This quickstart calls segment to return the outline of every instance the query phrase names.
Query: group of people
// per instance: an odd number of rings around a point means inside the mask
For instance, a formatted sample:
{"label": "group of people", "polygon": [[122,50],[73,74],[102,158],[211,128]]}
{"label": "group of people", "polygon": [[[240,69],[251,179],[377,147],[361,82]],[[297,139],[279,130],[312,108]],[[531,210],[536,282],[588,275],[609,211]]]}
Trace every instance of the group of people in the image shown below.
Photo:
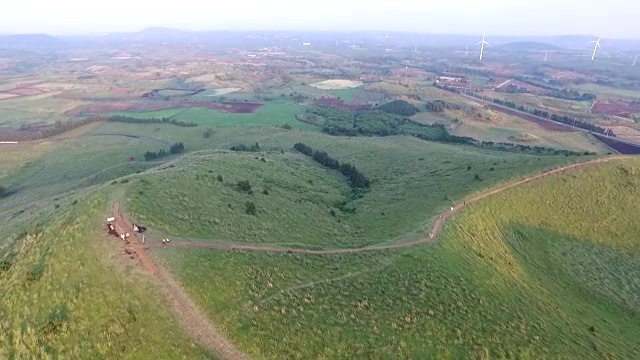
{"label": "group of people", "polygon": [[[114,234],[120,237],[124,241],[131,236],[129,233],[122,233],[118,234],[113,223],[112,222],[116,220],[113,216],[107,219],[108,223],[109,232]],[[146,227],[140,226],[133,224],[133,232],[142,233],[146,231]],[[170,241],[169,238],[162,238],[162,245],[169,245]],[[145,242],[145,236],[143,233],[141,243],[144,244]]]}

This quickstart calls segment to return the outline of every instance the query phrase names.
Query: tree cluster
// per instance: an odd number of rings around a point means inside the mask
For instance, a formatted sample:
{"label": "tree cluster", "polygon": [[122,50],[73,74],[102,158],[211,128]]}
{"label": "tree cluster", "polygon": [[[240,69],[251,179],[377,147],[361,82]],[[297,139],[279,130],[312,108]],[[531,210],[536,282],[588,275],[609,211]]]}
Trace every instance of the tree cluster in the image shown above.
{"label": "tree cluster", "polygon": [[491,148],[496,150],[513,151],[523,152],[543,155],[547,155],[580,156],[596,155],[596,152],[580,152],[568,150],[563,150],[551,148],[540,146],[533,146],[509,143],[501,142],[496,143],[488,141],[482,141],[481,144],[484,147]]}
{"label": "tree cluster", "polygon": [[149,151],[145,152],[144,157],[146,161],[148,161],[164,157],[170,154],[177,154],[183,152],[185,148],[183,142],[177,142],[170,146],[169,151],[165,150],[166,149],[161,149],[157,151]]}
{"label": "tree cluster", "polygon": [[116,122],[132,123],[141,124],[150,124],[154,123],[171,124],[176,126],[187,127],[195,127],[199,124],[192,122],[185,122],[171,118],[165,118],[167,117],[159,118],[138,118],[116,115],[118,116],[112,116],[107,119],[107,121]]}
{"label": "tree cluster", "polygon": [[391,114],[408,117],[412,116],[418,113],[419,109],[415,106],[411,104],[404,100],[394,100],[392,101],[378,106],[378,109]]}
{"label": "tree cluster", "polygon": [[367,189],[370,185],[370,181],[360,172],[359,172],[355,166],[348,163],[341,163],[327,154],[326,152],[315,150],[309,146],[303,143],[295,143],[294,149],[308,156],[312,157],[312,159],[321,164],[332,169],[340,171],[345,176],[348,178],[353,188]]}
{"label": "tree cluster", "polygon": [[230,150],[234,151],[245,152],[255,152],[260,151],[260,148],[259,143],[256,142],[255,144],[249,145],[242,144],[236,145],[230,147]]}
{"label": "tree cluster", "polygon": [[425,106],[426,110],[432,112],[440,113],[444,112],[445,109],[450,109],[450,106],[445,101],[441,100],[434,100],[432,101],[427,101],[426,105]]}

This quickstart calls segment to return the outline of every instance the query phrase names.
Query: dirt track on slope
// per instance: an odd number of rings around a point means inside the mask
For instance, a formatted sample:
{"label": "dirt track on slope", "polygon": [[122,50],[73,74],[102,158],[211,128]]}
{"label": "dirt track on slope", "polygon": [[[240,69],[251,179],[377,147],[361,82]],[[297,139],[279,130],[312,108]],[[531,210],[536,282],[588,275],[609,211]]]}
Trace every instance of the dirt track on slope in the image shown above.
{"label": "dirt track on slope", "polygon": [[[324,255],[329,254],[345,254],[369,251],[375,251],[404,248],[432,242],[436,239],[440,232],[445,221],[465,208],[470,205],[485,198],[492,196],[510,189],[551,175],[565,172],[567,170],[597,164],[614,160],[626,159],[631,157],[625,156],[613,156],[615,157],[602,158],[569,165],[534,175],[504,186],[495,189],[479,195],[453,207],[453,209],[445,212],[436,220],[430,232],[432,236],[410,242],[389,245],[371,246],[356,248],[321,250],[317,250],[298,248],[291,248],[254,244],[237,244],[203,243],[184,241],[171,242],[171,247],[187,247],[204,248],[224,250],[233,250],[256,251],[279,253],[292,253]],[[164,247],[159,244],[148,244],[143,249],[150,249]]]}
{"label": "dirt track on slope", "polygon": [[159,288],[169,305],[171,310],[183,328],[197,343],[213,352],[223,359],[228,360],[243,360],[249,358],[234,347],[213,325],[206,314],[200,310],[176,280],[164,269],[157,267],[138,241],[133,233],[133,224],[121,215],[119,208],[120,204],[116,202],[112,206],[112,214],[115,218],[114,226],[118,234],[129,232],[132,236],[126,241],[127,253],[133,258],[138,258],[142,264],[158,281]]}

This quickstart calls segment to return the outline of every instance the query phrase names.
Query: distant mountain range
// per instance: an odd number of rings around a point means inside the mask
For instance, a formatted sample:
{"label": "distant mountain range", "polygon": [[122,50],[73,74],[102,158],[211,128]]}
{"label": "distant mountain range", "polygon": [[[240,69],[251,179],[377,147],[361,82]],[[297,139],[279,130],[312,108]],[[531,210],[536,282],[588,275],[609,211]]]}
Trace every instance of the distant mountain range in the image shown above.
{"label": "distant mountain range", "polygon": [[[95,35],[51,36],[43,34],[25,34],[0,36],[0,48],[27,49],[42,49],[46,50],[72,46],[85,45],[99,42],[112,44],[125,43],[177,43],[228,46],[258,45],[263,46],[287,46],[305,41],[320,45],[329,46],[337,41],[351,43],[355,38],[358,43],[367,45],[390,46],[453,47],[475,46],[482,36],[408,33],[375,31],[343,32],[293,31],[189,31],[160,27],[153,27],[136,32],[124,32]],[[492,36],[487,33],[487,41],[493,46],[508,50],[518,51],[537,50],[583,49],[593,46],[589,41],[595,37],[584,35],[538,36]],[[623,51],[640,50],[640,40],[603,38],[602,48]]]}

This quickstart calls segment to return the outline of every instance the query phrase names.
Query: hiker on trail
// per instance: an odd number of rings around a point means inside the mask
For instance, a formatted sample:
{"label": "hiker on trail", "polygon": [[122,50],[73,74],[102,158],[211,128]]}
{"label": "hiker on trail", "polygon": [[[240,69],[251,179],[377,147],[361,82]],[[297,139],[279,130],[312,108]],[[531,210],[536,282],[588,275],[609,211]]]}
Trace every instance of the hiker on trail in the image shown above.
{"label": "hiker on trail", "polygon": [[433,238],[433,234],[431,233],[429,233],[429,238]]}
{"label": "hiker on trail", "polygon": [[170,244],[170,242],[169,238],[166,238],[167,245],[168,244]]}
{"label": "hiker on trail", "polygon": [[124,242],[125,238],[125,235],[126,234],[122,233],[121,232],[120,237]]}
{"label": "hiker on trail", "polygon": [[463,205],[466,205],[466,201],[465,202],[464,200]]}
{"label": "hiker on trail", "polygon": [[125,236],[126,237],[128,238],[130,235],[129,233],[126,233]]}
{"label": "hiker on trail", "polygon": [[162,245],[165,245],[165,238],[162,238]]}
{"label": "hiker on trail", "polygon": [[455,210],[454,209],[453,205],[451,208],[451,211]]}
{"label": "hiker on trail", "polygon": [[145,242],[145,235],[142,235],[142,244],[146,243]]}
{"label": "hiker on trail", "polygon": [[139,230],[137,225],[134,224],[133,226],[133,230],[134,232],[138,232],[138,230]]}

